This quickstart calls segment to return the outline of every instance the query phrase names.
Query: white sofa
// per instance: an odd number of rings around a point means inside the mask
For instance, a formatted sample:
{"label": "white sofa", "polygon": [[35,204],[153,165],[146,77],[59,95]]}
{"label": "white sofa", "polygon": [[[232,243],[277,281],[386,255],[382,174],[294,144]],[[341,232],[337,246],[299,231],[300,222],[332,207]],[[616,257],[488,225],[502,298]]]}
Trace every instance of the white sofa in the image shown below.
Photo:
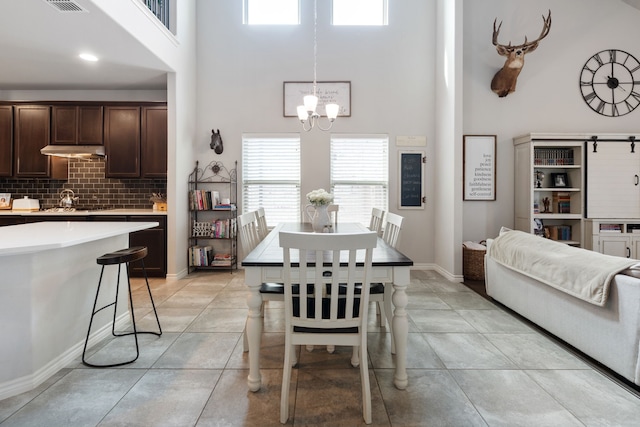
{"label": "white sofa", "polygon": [[523,316],[635,384],[640,385],[640,274],[632,269],[616,274],[610,284],[608,297],[605,304],[601,307],[577,298],[507,266],[493,258],[491,254],[491,246],[494,240],[490,239],[486,242],[488,249],[485,258],[485,279],[487,295]]}

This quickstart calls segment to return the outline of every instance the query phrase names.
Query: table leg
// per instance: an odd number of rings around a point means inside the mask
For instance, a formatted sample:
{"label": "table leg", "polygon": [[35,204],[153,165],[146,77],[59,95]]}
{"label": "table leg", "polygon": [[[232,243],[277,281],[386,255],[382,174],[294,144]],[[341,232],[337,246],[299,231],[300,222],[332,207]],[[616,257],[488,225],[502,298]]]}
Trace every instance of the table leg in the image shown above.
{"label": "table leg", "polygon": [[249,293],[247,297],[248,315],[247,320],[246,331],[248,342],[249,371],[248,380],[248,386],[251,391],[256,392],[261,388],[260,359],[260,344],[263,326],[261,316],[262,297],[260,293],[260,276],[259,271],[254,271],[248,267],[245,271],[245,281],[249,288]]}
{"label": "table leg", "polygon": [[393,318],[393,333],[395,342],[396,358],[396,371],[394,377],[394,383],[396,387],[401,390],[405,389],[408,384],[408,377],[406,371],[406,359],[408,336],[408,323],[406,309],[408,302],[406,291],[408,281],[402,281],[394,282],[393,286],[394,290],[392,300],[395,307]]}

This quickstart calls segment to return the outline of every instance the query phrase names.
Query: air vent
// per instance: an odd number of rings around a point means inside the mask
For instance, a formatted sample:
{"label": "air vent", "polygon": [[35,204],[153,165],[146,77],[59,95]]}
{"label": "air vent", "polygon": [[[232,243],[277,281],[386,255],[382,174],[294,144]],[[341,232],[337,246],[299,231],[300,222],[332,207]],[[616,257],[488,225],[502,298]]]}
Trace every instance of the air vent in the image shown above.
{"label": "air vent", "polygon": [[61,12],[89,12],[83,8],[75,2],[71,0],[43,0],[48,4],[57,10]]}

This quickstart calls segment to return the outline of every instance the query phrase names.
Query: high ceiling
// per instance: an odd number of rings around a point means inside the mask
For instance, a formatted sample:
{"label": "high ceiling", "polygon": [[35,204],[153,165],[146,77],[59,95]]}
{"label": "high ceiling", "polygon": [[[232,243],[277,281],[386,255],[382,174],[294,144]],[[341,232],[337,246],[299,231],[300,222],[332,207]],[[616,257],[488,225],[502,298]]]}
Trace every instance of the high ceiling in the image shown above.
{"label": "high ceiling", "polygon": [[[115,90],[166,90],[166,66],[135,39],[88,0],[74,0],[84,11],[64,12],[43,0],[0,0],[0,90],[70,90],[74,89]],[[98,62],[87,62],[79,59],[78,54],[87,50],[101,58]]]}
{"label": "high ceiling", "polygon": [[[166,90],[166,66],[120,26],[106,15],[89,0],[72,0],[85,12],[62,12],[44,0],[0,0],[0,90],[70,90],[74,89],[119,90]],[[100,62],[90,63],[80,60],[77,55],[84,51],[91,51],[100,57]],[[629,5],[640,9],[640,0],[621,0]]]}

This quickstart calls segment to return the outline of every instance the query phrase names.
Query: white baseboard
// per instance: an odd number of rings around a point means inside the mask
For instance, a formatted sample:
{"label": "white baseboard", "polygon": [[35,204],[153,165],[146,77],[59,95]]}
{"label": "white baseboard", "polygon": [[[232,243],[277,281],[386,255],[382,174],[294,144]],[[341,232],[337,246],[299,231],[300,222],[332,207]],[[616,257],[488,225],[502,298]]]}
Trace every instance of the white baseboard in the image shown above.
{"label": "white baseboard", "polygon": [[[8,398],[34,389],[44,382],[61,369],[67,366],[82,354],[84,346],[84,340],[80,341],[41,368],[31,374],[5,382],[0,383],[0,400]],[[111,322],[92,334],[89,338],[87,348],[90,348],[111,334]],[[116,320],[116,328],[122,328],[130,324],[130,314],[127,312],[119,316]]]}

